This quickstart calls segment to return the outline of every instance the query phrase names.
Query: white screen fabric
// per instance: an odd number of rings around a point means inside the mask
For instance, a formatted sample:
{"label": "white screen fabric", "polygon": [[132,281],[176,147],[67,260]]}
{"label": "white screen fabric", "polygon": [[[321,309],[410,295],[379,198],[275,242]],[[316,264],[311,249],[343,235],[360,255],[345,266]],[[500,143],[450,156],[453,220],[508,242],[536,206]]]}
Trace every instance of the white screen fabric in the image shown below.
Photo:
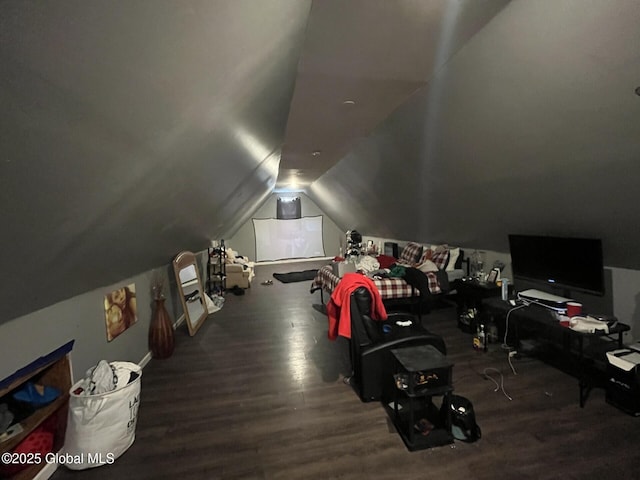
{"label": "white screen fabric", "polygon": [[261,219],[253,218],[256,243],[256,261],[271,261],[287,259],[321,257],[325,256],[323,242],[323,216],[314,216],[297,219],[281,220],[273,218]]}

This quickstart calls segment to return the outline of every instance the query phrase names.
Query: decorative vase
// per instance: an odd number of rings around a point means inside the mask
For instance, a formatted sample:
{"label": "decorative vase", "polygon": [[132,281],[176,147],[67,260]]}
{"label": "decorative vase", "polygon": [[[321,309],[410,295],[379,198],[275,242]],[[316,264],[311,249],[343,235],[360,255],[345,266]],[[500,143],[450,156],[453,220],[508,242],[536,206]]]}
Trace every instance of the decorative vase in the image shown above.
{"label": "decorative vase", "polygon": [[154,358],[162,359],[170,357],[173,353],[175,344],[174,335],[174,331],[171,319],[165,305],[165,298],[157,298],[155,301],[155,308],[151,319],[149,331],[149,347],[153,357]]}

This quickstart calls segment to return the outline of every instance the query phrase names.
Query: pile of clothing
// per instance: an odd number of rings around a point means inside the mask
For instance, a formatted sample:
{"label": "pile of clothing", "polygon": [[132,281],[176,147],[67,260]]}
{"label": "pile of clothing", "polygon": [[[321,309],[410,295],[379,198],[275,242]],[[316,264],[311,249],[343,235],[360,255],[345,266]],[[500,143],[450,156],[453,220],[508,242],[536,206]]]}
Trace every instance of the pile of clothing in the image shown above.
{"label": "pile of clothing", "polygon": [[96,395],[112,391],[116,389],[118,384],[118,378],[115,367],[111,365],[105,360],[101,360],[97,365],[87,370],[84,378],[79,383],[73,392],[74,394],[83,396]]}

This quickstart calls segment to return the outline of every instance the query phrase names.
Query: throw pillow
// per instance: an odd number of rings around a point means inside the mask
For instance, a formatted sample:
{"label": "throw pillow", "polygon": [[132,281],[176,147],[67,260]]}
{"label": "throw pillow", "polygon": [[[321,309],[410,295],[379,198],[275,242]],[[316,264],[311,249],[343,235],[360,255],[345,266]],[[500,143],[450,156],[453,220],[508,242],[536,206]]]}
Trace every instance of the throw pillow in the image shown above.
{"label": "throw pillow", "polygon": [[418,244],[414,242],[409,242],[404,248],[398,261],[398,263],[411,266],[415,264],[420,258],[422,254],[423,249],[422,245]]}
{"label": "throw pillow", "polygon": [[431,248],[434,252],[435,253],[440,253],[444,251],[449,249],[448,245],[444,244],[440,244],[442,245],[432,245]]}
{"label": "throw pillow", "polygon": [[443,270],[446,268],[449,256],[449,250],[444,249],[446,250],[438,251],[437,251],[433,254],[432,259],[433,263],[439,268],[437,269]]}

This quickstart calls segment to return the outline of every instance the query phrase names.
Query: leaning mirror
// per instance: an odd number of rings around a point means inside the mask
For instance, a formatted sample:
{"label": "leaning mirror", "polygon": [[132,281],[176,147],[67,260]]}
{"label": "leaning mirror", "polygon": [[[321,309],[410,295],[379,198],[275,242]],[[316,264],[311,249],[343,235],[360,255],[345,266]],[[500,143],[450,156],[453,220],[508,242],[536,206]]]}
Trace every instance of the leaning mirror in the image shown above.
{"label": "leaning mirror", "polygon": [[184,251],[177,255],[173,262],[173,265],[180,297],[183,307],[186,321],[190,335],[193,336],[202,325],[207,316],[206,304],[203,295],[202,283],[196,261],[196,257],[192,252]]}

